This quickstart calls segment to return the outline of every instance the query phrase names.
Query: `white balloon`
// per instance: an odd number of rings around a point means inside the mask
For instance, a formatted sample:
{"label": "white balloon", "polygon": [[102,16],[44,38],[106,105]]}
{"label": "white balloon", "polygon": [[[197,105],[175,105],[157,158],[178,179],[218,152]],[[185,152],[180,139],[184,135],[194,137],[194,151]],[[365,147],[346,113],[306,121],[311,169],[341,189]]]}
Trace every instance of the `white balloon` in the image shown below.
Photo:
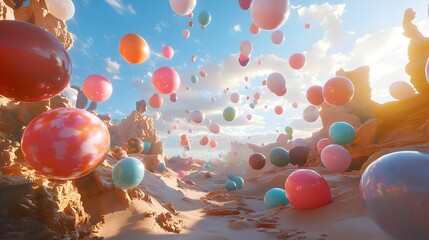
{"label": "white balloon", "polygon": [[153,114],[152,112],[150,116],[155,120],[158,120],[160,118],[161,114],[158,112],[153,112]]}
{"label": "white balloon", "polygon": [[281,45],[283,42],[285,38],[283,32],[281,30],[277,30],[273,32],[271,36],[271,41],[272,39],[273,44],[277,45]]}
{"label": "white balloon", "polygon": [[196,5],[196,0],[169,0],[170,5],[172,9],[176,14],[183,15],[187,15],[191,13],[194,9]]}
{"label": "white balloon", "polygon": [[190,35],[190,31],[188,29],[184,29],[182,32],[182,36],[186,39],[188,39]]}
{"label": "white balloon", "polygon": [[319,111],[318,107],[314,105],[309,105],[311,106],[306,107],[303,112],[303,117],[305,121],[310,122],[315,122],[319,117]]}
{"label": "white balloon", "polygon": [[61,20],[66,21],[70,19],[74,16],[75,11],[75,7],[72,1],[73,0],[45,0],[46,5],[49,12],[55,17]]}
{"label": "white balloon", "polygon": [[396,81],[391,84],[389,88],[389,92],[393,98],[400,100],[407,99],[416,95],[414,88],[409,84],[407,82],[401,81]]}

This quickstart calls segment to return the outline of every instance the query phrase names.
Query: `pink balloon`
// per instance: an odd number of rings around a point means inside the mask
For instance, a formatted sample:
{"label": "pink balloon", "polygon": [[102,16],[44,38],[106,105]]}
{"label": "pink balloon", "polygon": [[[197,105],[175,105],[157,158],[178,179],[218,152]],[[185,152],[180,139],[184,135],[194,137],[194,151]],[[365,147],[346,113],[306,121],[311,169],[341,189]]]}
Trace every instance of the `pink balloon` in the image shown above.
{"label": "pink balloon", "polygon": [[331,192],[328,184],[326,180],[316,172],[314,170],[304,169],[300,169],[290,174],[285,183],[285,189],[287,197],[290,202],[296,209],[301,210],[313,209],[321,207],[326,205],[332,202],[331,197]]}
{"label": "pink balloon", "polygon": [[303,114],[303,119],[308,122],[315,122],[319,117],[319,110],[317,106],[313,105],[310,105],[304,109]]}
{"label": "pink balloon", "polygon": [[250,56],[250,55],[253,50],[253,46],[251,42],[246,40],[247,41],[243,41],[240,46],[240,53],[243,55],[248,56],[246,57]]}
{"label": "pink balloon", "polygon": [[203,70],[200,71],[200,76],[202,77],[206,77],[207,75],[207,73]]}
{"label": "pink balloon", "polygon": [[260,28],[253,23],[251,23],[250,28],[250,32],[255,35],[256,35],[260,32]]}
{"label": "pink balloon", "polygon": [[310,24],[308,23],[306,23],[305,26],[306,29],[309,29],[310,28]]}
{"label": "pink balloon", "polygon": [[252,3],[252,0],[238,0],[240,7],[244,10],[248,10],[250,7]]}
{"label": "pink balloon", "polygon": [[277,30],[273,32],[271,36],[271,41],[272,39],[273,44],[277,45],[281,45],[283,42],[285,38],[283,32],[281,30]]}
{"label": "pink balloon", "polygon": [[286,87],[283,89],[284,90],[275,94],[280,97],[285,95],[287,93],[287,89]]}
{"label": "pink balloon", "polygon": [[351,164],[351,156],[347,150],[342,146],[336,144],[332,144],[327,146],[322,150],[321,155],[321,160],[325,167],[329,170],[333,172],[343,172],[347,170],[350,166]]}
{"label": "pink balloon", "polygon": [[292,105],[293,108],[298,108],[298,103],[297,102],[293,102]]}
{"label": "pink balloon", "polygon": [[185,176],[186,176],[184,171],[183,170],[179,170],[178,173],[178,177],[181,179],[185,178]]}
{"label": "pink balloon", "polygon": [[180,85],[180,77],[176,71],[172,68],[168,67],[161,67],[154,71],[152,78],[152,82],[154,86],[157,91],[163,94],[170,94],[175,93],[178,89]]}
{"label": "pink balloon", "polygon": [[290,67],[297,70],[302,68],[305,65],[306,59],[304,55],[300,53],[294,53],[289,59],[289,63]]}
{"label": "pink balloon", "polygon": [[170,94],[170,101],[174,103],[175,102],[176,102],[178,98],[176,94],[177,93],[172,93],[174,94]]}
{"label": "pink balloon", "polygon": [[317,144],[317,150],[319,154],[320,154],[325,147],[331,144],[333,144],[333,141],[328,138],[324,138],[320,140],[319,141]]}
{"label": "pink balloon", "polygon": [[199,110],[192,112],[191,117],[193,122],[198,123],[202,123],[200,122],[204,121],[205,117],[203,112],[201,111],[197,111]]}
{"label": "pink balloon", "polygon": [[188,39],[190,35],[190,31],[188,29],[184,29],[182,32],[182,36],[186,39]]}
{"label": "pink balloon", "polygon": [[263,62],[261,61],[263,60],[259,60],[257,64],[260,66],[260,64],[261,66]]}
{"label": "pink balloon", "polygon": [[250,121],[252,118],[252,114],[248,114],[247,116],[247,120]]}
{"label": "pink balloon", "polygon": [[193,18],[193,12],[192,12],[188,14],[189,19],[190,18]]}
{"label": "pink balloon", "polygon": [[260,28],[266,30],[273,30],[278,28],[284,24],[288,17],[289,13],[289,4],[288,0],[254,0],[252,5],[251,14],[252,19],[255,24]]}
{"label": "pink balloon", "polygon": [[181,15],[186,15],[191,14],[194,9],[196,5],[196,0],[169,0],[170,6],[175,13]]}
{"label": "pink balloon", "polygon": [[162,54],[164,58],[168,60],[172,59],[172,58],[174,55],[174,51],[172,47],[170,46],[165,46],[162,50]]}
{"label": "pink balloon", "polygon": [[194,54],[191,58],[191,61],[194,62],[195,62],[196,58],[196,56]]}
{"label": "pink balloon", "polygon": [[209,144],[211,148],[215,148],[217,146],[217,142],[214,140],[210,140],[210,143]]}
{"label": "pink balloon", "polygon": [[162,107],[163,103],[163,99],[161,95],[157,93],[156,93],[154,94],[153,94],[149,100],[149,105],[153,108],[158,108]]}
{"label": "pink balloon", "polygon": [[105,101],[110,98],[112,94],[113,88],[111,83],[109,79],[101,75],[95,74],[88,76],[84,81],[82,85],[82,90],[87,98],[95,102],[101,102]]}
{"label": "pink balloon", "polygon": [[221,128],[219,124],[215,123],[213,123],[209,125],[209,131],[214,134],[218,134],[219,133]]}
{"label": "pink balloon", "polygon": [[269,74],[267,81],[267,86],[269,90],[275,94],[277,94],[281,93],[285,90],[286,86],[286,81],[282,74],[277,72],[276,72]]}
{"label": "pink balloon", "polygon": [[245,75],[244,79],[246,82],[250,79],[246,76]]}
{"label": "pink balloon", "polygon": [[257,91],[254,95],[254,99],[257,100],[259,100],[261,96],[262,95],[258,92]]}
{"label": "pink balloon", "polygon": [[237,93],[232,93],[230,97],[231,102],[234,103],[238,103],[240,100],[240,95]]}

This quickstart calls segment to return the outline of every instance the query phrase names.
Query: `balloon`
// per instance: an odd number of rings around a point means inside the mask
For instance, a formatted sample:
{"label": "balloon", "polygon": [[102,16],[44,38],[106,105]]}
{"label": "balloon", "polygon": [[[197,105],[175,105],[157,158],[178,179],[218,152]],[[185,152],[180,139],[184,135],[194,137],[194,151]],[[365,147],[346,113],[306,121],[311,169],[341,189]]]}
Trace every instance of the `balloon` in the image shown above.
{"label": "balloon", "polygon": [[244,67],[247,66],[248,62],[249,64],[250,58],[241,54],[239,58],[239,62],[240,66]]}
{"label": "balloon", "polygon": [[50,14],[51,14],[55,17],[61,20],[66,21],[70,19],[74,16],[75,11],[75,7],[72,1],[70,0],[45,0],[46,6]]}
{"label": "balloon", "polygon": [[318,141],[317,146],[317,150],[319,154],[320,154],[325,147],[331,144],[333,144],[332,140],[331,140],[328,138],[322,138],[322,139]]}
{"label": "balloon", "polygon": [[189,21],[188,26],[192,28],[193,26],[193,22],[191,21]]}
{"label": "balloon", "polygon": [[237,189],[237,186],[235,182],[230,180],[228,180],[225,185],[225,189],[229,192],[229,191],[233,191]]}
{"label": "balloon", "polygon": [[211,165],[207,163],[205,166],[205,169],[210,170],[211,169]]}
{"label": "balloon", "polygon": [[158,120],[160,118],[161,114],[158,112],[154,112],[150,115],[154,120]]}
{"label": "balloon", "polygon": [[275,147],[271,149],[269,153],[269,159],[272,164],[278,167],[283,167],[289,164],[290,160],[291,160],[289,154],[287,150],[281,147]]}
{"label": "balloon", "polygon": [[131,137],[127,142],[126,149],[127,147],[127,153],[130,154],[137,154],[141,153],[144,149],[144,143],[140,138],[136,137]]}
{"label": "balloon", "polygon": [[171,94],[170,95],[170,101],[174,103],[175,102],[176,102],[178,98],[176,94],[177,93],[173,93]]}
{"label": "balloon", "polygon": [[151,148],[151,143],[149,142],[144,142],[144,149],[143,153],[145,153],[145,154],[150,152]]}
{"label": "balloon", "polygon": [[281,30],[277,30],[273,32],[271,36],[272,43],[276,45],[281,45],[283,42],[285,38],[283,32]]}
{"label": "balloon", "polygon": [[209,144],[211,148],[215,148],[217,146],[217,142],[214,140],[210,140],[210,143]]}
{"label": "balloon", "polygon": [[205,27],[206,26],[210,23],[211,19],[211,14],[209,12],[205,11],[204,11],[202,12],[201,12],[198,18],[198,20],[201,25],[201,26]]}
{"label": "balloon", "polygon": [[429,215],[429,209],[426,205],[429,201],[429,155],[414,151],[401,151],[384,155],[369,165],[363,174],[360,183],[360,198],[366,211],[372,220],[388,235],[393,239],[429,239],[429,221],[426,220]]}
{"label": "balloon", "polygon": [[275,112],[277,115],[281,115],[283,113],[283,109],[282,106],[279,105],[275,107]]}
{"label": "balloon", "polygon": [[343,147],[339,145],[333,144],[331,144],[323,149],[321,153],[321,160],[325,167],[329,170],[333,172],[343,172],[347,170],[350,166],[351,164],[351,157],[348,151]]}
{"label": "balloon", "polygon": [[193,111],[191,114],[192,121],[196,123],[202,123],[200,122],[204,121],[205,117],[203,112],[198,110],[197,111]]}
{"label": "balloon", "polygon": [[202,77],[206,77],[207,75],[207,73],[203,70],[200,71],[200,76]]}
{"label": "balloon", "polygon": [[248,10],[250,7],[252,3],[252,0],[238,0],[240,7],[244,10]]}
{"label": "balloon", "polygon": [[207,145],[209,143],[210,139],[208,136],[205,136],[201,138],[200,143],[202,145]]}
{"label": "balloon", "polygon": [[193,12],[192,12],[188,14],[189,19],[190,18],[193,18]]}
{"label": "balloon", "polygon": [[262,95],[258,92],[254,94],[254,98],[255,100],[259,100],[261,96]]}
{"label": "balloon", "polygon": [[285,190],[284,190],[280,188],[272,188],[265,193],[264,198],[264,205],[267,209],[274,208],[278,207],[280,205],[284,205],[285,206],[289,204],[289,200],[287,199]]}
{"label": "balloon", "polygon": [[305,26],[306,29],[309,29],[310,28],[310,24],[308,23],[306,23]]}
{"label": "balloon", "polygon": [[[302,146],[307,147],[307,142],[302,138],[296,138],[293,143],[292,146],[294,147],[298,146]],[[290,134],[292,134],[291,132]]]}
{"label": "balloon", "polygon": [[163,57],[168,60],[172,59],[174,55],[174,51],[172,47],[170,46],[165,46],[164,48],[163,46],[162,53]]}
{"label": "balloon", "polygon": [[247,116],[247,120],[250,121],[252,118],[252,114],[248,114]]}
{"label": "balloon", "polygon": [[289,162],[293,165],[303,166],[306,164],[307,160],[310,150],[308,147],[304,146],[295,146],[297,147],[293,147],[289,152],[289,154],[291,161]]}
{"label": "balloon", "polygon": [[209,99],[213,102],[216,102],[216,98],[215,97],[211,97],[211,99]]}
{"label": "balloon", "polygon": [[232,181],[236,184],[237,188],[237,189],[241,189],[242,188],[244,184],[244,180],[243,178],[238,176],[233,176],[235,177],[232,177],[231,181]]}
{"label": "balloon", "polygon": [[319,117],[319,111],[318,107],[313,105],[310,105],[306,107],[303,112],[303,119],[308,122],[315,122]]}
{"label": "balloon", "polygon": [[305,210],[318,208],[326,205],[332,202],[331,197],[331,192],[328,184],[326,180],[316,172],[314,170],[304,169],[300,169],[296,171],[289,175],[285,183],[285,188],[286,194],[292,206],[299,210]]}
{"label": "balloon", "polygon": [[232,107],[229,107],[225,108],[223,112],[223,116],[226,121],[233,121],[235,119],[236,113],[235,109]]}
{"label": "balloon", "polygon": [[263,86],[266,86],[267,84],[267,80],[263,80],[262,83]]}
{"label": "balloon", "polygon": [[353,127],[349,123],[345,122],[335,122],[330,126],[329,131],[329,136],[332,141],[336,144],[342,145],[345,144],[351,143],[355,137],[355,131]]}
{"label": "balloon", "polygon": [[190,31],[188,29],[184,29],[183,31],[182,29],[182,36],[186,39],[188,39],[190,35]]}
{"label": "balloon", "polygon": [[181,137],[181,141],[186,141],[187,139],[187,135],[186,134],[182,134]]}
{"label": "balloon", "polygon": [[194,83],[198,82],[198,77],[196,75],[192,75],[191,78],[191,82]]}
{"label": "balloon", "polygon": [[234,103],[238,103],[240,100],[240,95],[237,93],[232,93],[230,97],[231,102]]}
{"label": "balloon", "polygon": [[160,162],[157,167],[157,171],[160,173],[164,172],[166,168],[166,167],[164,162]]}
{"label": "balloon", "polygon": [[105,160],[110,147],[110,137],[109,132],[105,124],[96,116],[84,110],[73,108],[57,108],[38,115],[32,120],[25,129],[21,141],[21,148],[24,158],[30,166],[40,174],[52,179],[73,179],[81,177],[91,172]]}
{"label": "balloon", "polygon": [[252,110],[253,109],[255,108],[255,104],[254,103],[250,103],[249,106]]}
{"label": "balloon", "polygon": [[180,85],[180,77],[176,71],[172,68],[168,67],[161,67],[154,71],[152,78],[152,82],[154,86],[157,91],[163,94],[170,94],[175,93],[178,89]]}
{"label": "balloon", "polygon": [[185,178],[186,175],[184,171],[183,170],[179,170],[178,173],[178,177],[181,179]]}
{"label": "balloon", "polygon": [[262,169],[265,165],[265,161],[266,162],[265,156],[260,153],[253,153],[249,158],[249,164],[253,169],[258,170]]}
{"label": "balloon", "polygon": [[292,105],[293,108],[298,108],[298,103],[297,102],[293,102]]}
{"label": "balloon", "polygon": [[209,125],[209,131],[214,134],[218,134],[219,133],[221,128],[219,124],[215,123],[213,123]]}
{"label": "balloon", "polygon": [[169,0],[170,6],[175,13],[179,15],[187,15],[192,14],[192,12],[194,9],[196,5],[196,0]]}
{"label": "balloon", "polygon": [[119,50],[121,55],[128,63],[133,64],[140,64],[144,62],[148,59],[150,55],[150,51],[149,46],[145,39],[142,37],[136,34],[128,34],[124,36],[123,36],[119,44]]}
{"label": "balloon", "polygon": [[410,98],[416,95],[414,88],[409,84],[406,82],[400,81],[396,81],[391,84],[389,88],[389,92],[392,97],[399,100],[402,100]]}
{"label": "balloon", "polygon": [[275,93],[276,95],[280,97],[285,95],[287,91],[287,88],[286,87],[280,92]]}
{"label": "balloon", "polygon": [[310,103],[317,106],[322,104],[324,101],[323,92],[323,88],[320,86],[312,86],[307,90],[306,97],[309,103]]}
{"label": "balloon", "polygon": [[69,56],[62,43],[45,30],[31,24],[19,21],[1,20],[0,25],[0,64],[0,95],[16,101],[35,102],[46,100],[51,98],[60,93],[69,85],[72,69],[72,65]]}
{"label": "balloon", "polygon": [[[250,28],[250,32],[253,34],[257,35],[260,31],[259,27],[257,26],[253,23],[251,23]],[[259,65],[262,65],[260,64],[259,63],[258,61],[258,64]]]}
{"label": "balloon", "polygon": [[[293,129],[289,126],[287,126],[285,127],[285,131],[288,135],[292,135],[293,133]],[[305,147],[307,145],[305,141]]]}
{"label": "balloon", "polygon": [[117,162],[114,167],[112,171],[112,179],[115,186],[122,189],[128,189],[136,187],[140,184],[143,179],[145,171],[144,165],[139,159],[132,157],[126,157]]}
{"label": "balloon", "polygon": [[82,86],[82,90],[87,98],[95,102],[101,102],[105,101],[111,97],[113,90],[112,84],[109,79],[101,75],[95,74],[88,76],[83,82]]}
{"label": "balloon", "polygon": [[286,88],[286,81],[282,74],[277,72],[274,72],[269,75],[267,79],[267,86],[269,90],[275,94],[279,94],[283,92]]}
{"label": "balloon", "polygon": [[289,63],[290,67],[297,70],[302,68],[305,65],[306,59],[304,55],[300,53],[294,53],[289,59]]}
{"label": "balloon", "polygon": [[160,108],[163,104],[163,99],[161,95],[157,93],[153,94],[149,100],[149,105],[153,108]]}
{"label": "balloon", "polygon": [[195,62],[196,58],[197,57],[193,55],[191,58],[191,61],[194,62]]}
{"label": "balloon", "polygon": [[246,40],[247,41],[243,41],[240,46],[240,53],[248,58],[248,56],[252,53],[253,49],[253,46],[251,42]]}
{"label": "balloon", "polygon": [[340,76],[336,76],[328,80],[325,84],[323,88],[323,95],[326,102],[332,105],[337,106],[343,105],[348,103],[352,98],[354,94],[354,86],[353,84],[348,78]]}
{"label": "balloon", "polygon": [[278,28],[282,26],[287,19],[289,14],[289,4],[288,0],[254,0],[252,4],[251,14],[252,20],[259,28],[266,30],[273,30]]}

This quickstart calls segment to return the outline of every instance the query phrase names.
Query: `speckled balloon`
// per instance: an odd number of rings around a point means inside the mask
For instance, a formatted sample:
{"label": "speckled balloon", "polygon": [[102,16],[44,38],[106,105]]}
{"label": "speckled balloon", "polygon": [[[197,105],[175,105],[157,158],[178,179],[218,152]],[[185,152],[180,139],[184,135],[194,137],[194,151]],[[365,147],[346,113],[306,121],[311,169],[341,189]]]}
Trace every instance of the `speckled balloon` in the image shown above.
{"label": "speckled balloon", "polygon": [[84,110],[73,108],[58,108],[41,114],[31,121],[25,130],[22,137],[21,144],[21,149],[27,163],[33,168],[41,174],[49,178],[58,179],[73,179],[81,177],[91,172],[104,161],[110,146],[110,136],[107,128],[99,118],[92,114]]}

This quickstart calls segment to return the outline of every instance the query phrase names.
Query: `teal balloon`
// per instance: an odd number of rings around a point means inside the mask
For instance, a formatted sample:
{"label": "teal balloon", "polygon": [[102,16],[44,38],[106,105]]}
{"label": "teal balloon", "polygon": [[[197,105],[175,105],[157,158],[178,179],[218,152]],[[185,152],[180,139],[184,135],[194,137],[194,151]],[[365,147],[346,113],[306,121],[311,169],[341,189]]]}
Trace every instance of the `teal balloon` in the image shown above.
{"label": "teal balloon", "polygon": [[253,109],[255,108],[255,104],[251,103],[250,102],[249,106],[252,110]]}
{"label": "teal balloon", "polygon": [[144,142],[144,148],[143,153],[148,153],[150,151],[151,147],[151,143],[149,142]]}
{"label": "teal balloon", "polygon": [[345,122],[335,122],[330,126],[329,131],[329,136],[332,141],[336,144],[342,145],[345,144],[351,143],[355,137],[356,134],[354,128],[349,123]]}
{"label": "teal balloon", "polygon": [[210,170],[211,169],[211,165],[207,163],[205,166],[205,169]]}
{"label": "teal balloon", "polygon": [[198,82],[198,77],[196,75],[192,75],[191,78],[191,82],[194,83]]}
{"label": "teal balloon", "polygon": [[236,184],[237,188],[237,189],[241,189],[243,187],[244,183],[244,179],[242,177],[236,176],[232,178],[231,181],[232,181]]}
{"label": "teal balloon", "polygon": [[227,181],[225,185],[225,189],[228,191],[233,191],[237,189],[237,186],[235,182],[230,180],[228,181]]}
{"label": "teal balloon", "polygon": [[293,133],[293,129],[291,127],[287,126],[285,128],[285,133],[289,134],[287,135],[292,135]]}
{"label": "teal balloon", "polygon": [[269,159],[272,164],[278,167],[283,167],[289,164],[291,159],[287,150],[281,147],[273,147],[269,153]]}
{"label": "teal balloon", "polygon": [[143,164],[139,159],[132,157],[126,157],[117,162],[113,169],[112,174],[112,179],[115,186],[122,189],[128,189],[133,188],[139,185],[143,179],[145,171],[145,168]]}
{"label": "teal balloon", "polygon": [[285,206],[289,204],[289,201],[286,196],[285,190],[284,190],[280,188],[273,188],[271,189],[265,193],[264,200],[264,205],[267,209],[271,208],[275,208],[279,206],[280,204]]}
{"label": "teal balloon", "polygon": [[223,116],[226,121],[233,121],[235,119],[236,113],[235,109],[232,107],[229,107],[225,108],[223,112]]}
{"label": "teal balloon", "polygon": [[205,11],[204,11],[202,12],[201,12],[198,18],[199,23],[203,26],[207,26],[210,23],[211,19],[211,14],[209,12]]}

